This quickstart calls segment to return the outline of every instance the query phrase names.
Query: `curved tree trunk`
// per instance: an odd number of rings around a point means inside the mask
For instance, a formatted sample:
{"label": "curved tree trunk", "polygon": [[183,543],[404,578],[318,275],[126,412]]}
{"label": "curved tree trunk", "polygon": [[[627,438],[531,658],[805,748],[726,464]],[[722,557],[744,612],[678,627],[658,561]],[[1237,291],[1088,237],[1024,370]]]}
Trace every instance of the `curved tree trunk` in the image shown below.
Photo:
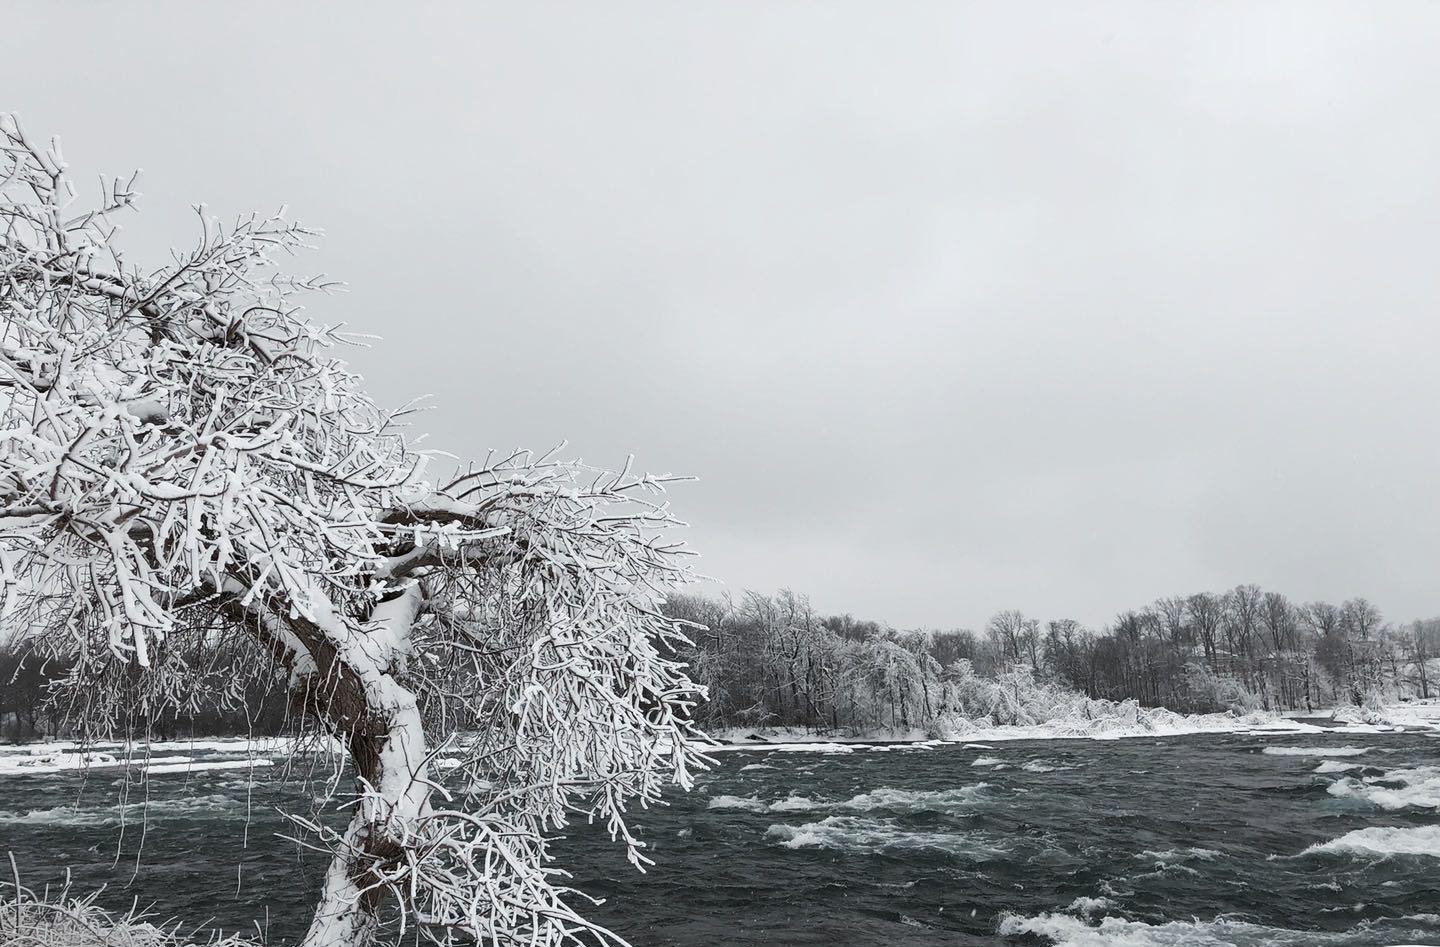
{"label": "curved tree trunk", "polygon": [[405,666],[410,628],[420,607],[419,589],[413,586],[400,595],[376,606],[369,622],[360,627],[337,615],[317,592],[309,618],[270,606],[244,605],[240,596],[232,596],[221,607],[243,617],[255,636],[282,655],[296,682],[296,700],[344,742],[354,769],[359,803],[327,870],[315,915],[301,947],[367,947],[379,934],[378,908],[381,900],[374,873],[400,858],[418,820],[428,812],[430,789],[423,722],[416,696],[394,676]]}
{"label": "curved tree trunk", "polygon": [[[379,929],[378,918],[357,882],[356,877],[362,869],[346,852],[336,854],[328,866],[313,920],[302,943],[303,947],[360,947],[374,942]],[[364,850],[369,827],[362,814],[357,812],[344,836],[346,845],[358,850]]]}
{"label": "curved tree trunk", "polygon": [[420,714],[413,696],[384,674],[386,699],[384,707],[370,706],[372,722],[383,718],[385,729],[381,734],[351,734],[348,753],[356,770],[357,790],[364,795],[326,872],[315,915],[301,947],[361,947],[373,943],[379,931],[378,909],[381,900],[379,891],[372,886],[374,869],[386,867],[404,852],[398,840],[428,809],[429,788],[426,778],[425,742]]}

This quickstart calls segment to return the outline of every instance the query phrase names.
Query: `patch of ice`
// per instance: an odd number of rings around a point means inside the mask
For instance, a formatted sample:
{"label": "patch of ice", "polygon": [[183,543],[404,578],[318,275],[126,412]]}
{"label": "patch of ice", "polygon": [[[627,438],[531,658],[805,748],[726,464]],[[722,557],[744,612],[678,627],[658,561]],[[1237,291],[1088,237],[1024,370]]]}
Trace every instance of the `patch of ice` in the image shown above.
{"label": "patch of ice", "polygon": [[977,758],[971,763],[972,767],[982,767],[995,766],[1004,762],[1002,758],[990,756],[982,756]]}
{"label": "patch of ice", "polygon": [[200,772],[270,767],[274,765],[271,759],[250,759],[211,761],[189,761],[145,766],[143,772],[147,775]]}
{"label": "patch of ice", "polygon": [[[164,765],[193,757],[189,754],[204,752],[231,758],[264,758],[312,751],[331,752],[338,746],[329,738],[268,737],[165,741],[131,744],[100,742],[81,746],[72,741],[55,741],[39,744],[0,748],[0,776],[35,775],[81,771],[91,768]],[[178,752],[186,754],[182,756],[166,755]]]}
{"label": "patch of ice", "polygon": [[1369,748],[1349,746],[1335,747],[1290,747],[1266,747],[1262,749],[1262,753],[1268,755],[1317,757],[1349,757],[1358,756],[1369,752]]}
{"label": "patch of ice", "polygon": [[77,772],[90,767],[113,767],[127,765],[110,753],[92,752],[73,752],[63,751],[45,754],[33,752],[25,755],[8,755],[0,758],[0,776],[11,775],[35,775],[65,772]]}

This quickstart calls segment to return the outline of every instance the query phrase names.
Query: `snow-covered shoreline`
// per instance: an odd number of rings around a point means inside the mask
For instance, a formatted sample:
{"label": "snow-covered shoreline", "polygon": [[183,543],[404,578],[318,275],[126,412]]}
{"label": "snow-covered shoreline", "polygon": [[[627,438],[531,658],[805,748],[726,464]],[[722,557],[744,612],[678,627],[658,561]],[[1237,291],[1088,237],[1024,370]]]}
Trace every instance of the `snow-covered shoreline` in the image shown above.
{"label": "snow-covered shoreline", "polygon": [[[1143,710],[1127,717],[1065,718],[1033,725],[982,726],[966,721],[952,721],[948,732],[938,735],[919,730],[885,730],[856,734],[814,732],[799,728],[733,728],[710,733],[706,754],[750,751],[836,753],[922,749],[954,744],[989,750],[991,744],[1016,741],[1111,740],[1233,733],[1260,736],[1328,735],[1343,736],[1405,732],[1426,732],[1440,735],[1440,698],[1376,710],[1349,708],[1303,716],[1271,713],[1184,715],[1160,709]],[[269,766],[297,752],[335,750],[324,739],[285,737],[224,737],[161,741],[144,744],[99,742],[85,746],[70,740],[23,744],[0,743],[0,777],[77,772],[89,769],[131,769],[154,775]]]}
{"label": "snow-covered shoreline", "polygon": [[0,743],[0,777],[82,772],[131,770],[148,775],[156,775],[270,767],[279,759],[312,749],[330,750],[329,742],[313,738],[277,737],[220,737],[134,743],[102,741],[86,745],[70,740],[15,744]]}
{"label": "snow-covered shoreline", "polygon": [[1377,710],[1347,708],[1305,715],[1268,713],[1183,715],[1161,709],[1143,710],[1132,719],[1101,718],[1089,720],[1062,719],[1034,725],[964,726],[938,736],[920,731],[876,731],[860,734],[817,733],[799,728],[732,728],[708,734],[717,744],[708,748],[707,753],[750,750],[832,752],[1008,742],[1030,740],[1108,740],[1169,737],[1205,734],[1245,733],[1259,736],[1376,734],[1402,732],[1426,732],[1440,734],[1440,698]]}

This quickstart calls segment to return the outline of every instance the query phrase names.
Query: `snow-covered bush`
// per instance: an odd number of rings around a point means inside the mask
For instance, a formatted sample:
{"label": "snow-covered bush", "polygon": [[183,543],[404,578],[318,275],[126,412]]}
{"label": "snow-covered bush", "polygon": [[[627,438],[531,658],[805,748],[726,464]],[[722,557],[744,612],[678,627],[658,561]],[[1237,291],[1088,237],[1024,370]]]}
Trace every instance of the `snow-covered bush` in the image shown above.
{"label": "snow-covered bush", "polygon": [[[297,818],[334,855],[306,947],[358,947],[377,937],[381,905],[395,907],[402,929],[442,943],[460,935],[491,943],[551,944],[574,941],[590,927],[573,909],[550,857],[549,839],[573,814],[602,822],[638,866],[646,860],[624,817],[629,803],[654,800],[666,784],[686,785],[700,758],[689,719],[700,693],[673,655],[686,623],[661,614],[665,592],[688,579],[686,551],[663,535],[675,523],[662,497],[668,478],[600,470],[528,451],[490,456],[436,487],[424,479],[427,458],[402,436],[406,413],[380,409],[331,350],[342,334],[303,319],[297,298],[324,283],[285,276],[276,262],[305,246],[313,233],[281,216],[242,218],[229,226],[201,214],[197,245],[154,267],[123,255],[114,220],[135,205],[134,179],[109,181],[97,205],[80,203],[57,144],[37,146],[11,117],[0,117],[0,572],[5,633],[24,633],[71,669],[56,695],[79,733],[93,739],[172,710],[244,701],[247,683],[235,668],[284,681],[294,705],[349,752],[357,798],[343,832]],[[459,760],[458,791],[438,785],[430,761],[441,754]]]}
{"label": "snow-covered bush", "polygon": [[1262,706],[1261,698],[1249,690],[1234,675],[1217,673],[1203,662],[1195,662],[1186,669],[1186,690],[1190,708],[1201,710],[1231,709],[1243,713],[1259,710]]}
{"label": "snow-covered bush", "polygon": [[[1134,699],[1118,702],[1092,698],[1061,685],[1036,681],[1030,668],[1024,666],[1011,668],[995,678],[981,678],[961,667],[946,694],[953,709],[939,715],[929,728],[934,736],[944,739],[959,739],[977,731],[999,726],[1043,727],[1048,734],[1063,736],[1097,736],[1143,732],[1163,733],[1204,728],[1208,719],[1187,716],[1162,708],[1143,708]],[[1212,715],[1216,726],[1235,717],[1233,713]]]}

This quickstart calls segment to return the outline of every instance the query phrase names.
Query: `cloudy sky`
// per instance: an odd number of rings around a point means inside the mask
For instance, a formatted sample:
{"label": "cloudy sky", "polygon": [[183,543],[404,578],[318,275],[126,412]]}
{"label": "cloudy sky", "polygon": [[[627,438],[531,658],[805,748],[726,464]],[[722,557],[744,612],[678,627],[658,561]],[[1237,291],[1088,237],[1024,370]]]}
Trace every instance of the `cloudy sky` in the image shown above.
{"label": "cloudy sky", "polygon": [[1395,620],[1439,613],[1440,197],[1440,5],[1399,3],[1061,3],[133,4],[6,4],[0,43],[0,107],[18,110],[32,133],[60,133],[71,165],[85,172],[144,168],[145,213],[126,228],[137,249],[190,241],[193,201],[224,214],[285,204],[330,235],[299,267],[348,280],[347,296],[315,302],[314,316],[385,336],[379,348],[350,354],[386,403],[433,393],[428,445],[462,454],[566,440],[588,460],[700,475],[673,498],[708,571],[734,589],[792,586],[820,607],[915,626],[978,625],[1002,607],[1096,623],[1160,595],[1254,582],[1306,599],[1367,595]]}

